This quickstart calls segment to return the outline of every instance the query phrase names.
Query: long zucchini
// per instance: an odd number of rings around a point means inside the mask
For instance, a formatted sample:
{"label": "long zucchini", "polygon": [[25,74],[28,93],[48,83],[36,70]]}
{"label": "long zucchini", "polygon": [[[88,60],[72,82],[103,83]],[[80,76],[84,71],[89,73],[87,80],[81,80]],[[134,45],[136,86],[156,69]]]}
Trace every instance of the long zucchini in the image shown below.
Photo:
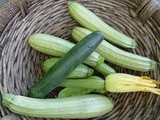
{"label": "long zucchini", "polygon": [[71,49],[55,64],[47,71],[47,73],[42,76],[38,81],[28,92],[28,96],[40,98],[44,97],[47,94],[52,90],[55,88],[67,78],[71,72],[73,72],[75,68],[85,60],[97,47],[102,41],[103,40],[103,36],[101,32],[93,32],[85,37],[82,41],[78,43]]}
{"label": "long zucchini", "polygon": [[[108,42],[104,40],[103,40],[101,44],[99,45],[95,51],[99,53],[102,56],[108,61],[115,64],[123,67],[126,68],[139,71],[147,71],[154,70],[156,65],[156,63],[155,61],[150,59],[146,57],[142,57],[142,56],[131,53],[120,49],[114,46]],[[87,35],[91,33],[93,33],[89,30],[81,27],[75,27],[72,31],[72,36],[75,40],[79,42],[82,39]]]}
{"label": "long zucchini", "polygon": [[112,110],[114,106],[113,102],[108,98],[105,96],[93,94],[89,95],[85,95],[70,97],[61,98],[47,99],[43,99],[31,98],[23,96],[10,94],[3,94],[3,102],[2,100],[3,105],[13,112],[18,114],[32,117],[47,118],[62,118],[81,119],[85,118],[84,119],[96,117],[104,115]]}
{"label": "long zucchini", "polygon": [[104,36],[106,39],[107,40],[117,45],[128,48],[134,48],[136,47],[136,43],[135,40],[128,36],[116,30],[101,20],[101,19],[88,9],[82,5],[76,2],[69,2],[68,4],[68,8],[70,13],[73,18],[83,26],[86,28],[91,29],[89,30],[95,31],[97,30],[103,32]]}
{"label": "long zucchini", "polygon": [[[94,69],[90,68],[87,66],[83,64],[81,64],[66,78],[85,78],[90,76],[93,75],[94,71]],[[50,58],[46,60],[42,63],[42,69],[46,72],[57,62],[58,62],[60,58]]]}

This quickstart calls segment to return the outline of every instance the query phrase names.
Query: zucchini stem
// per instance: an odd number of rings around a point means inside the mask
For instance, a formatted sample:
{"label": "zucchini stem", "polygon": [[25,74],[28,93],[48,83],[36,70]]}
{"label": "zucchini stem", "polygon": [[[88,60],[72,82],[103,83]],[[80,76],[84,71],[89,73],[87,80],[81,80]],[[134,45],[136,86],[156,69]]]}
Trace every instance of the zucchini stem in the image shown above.
{"label": "zucchini stem", "polygon": [[104,63],[98,65],[92,68],[94,68],[95,69],[99,72],[106,76],[110,74],[112,74],[116,72],[115,70],[106,64]]}

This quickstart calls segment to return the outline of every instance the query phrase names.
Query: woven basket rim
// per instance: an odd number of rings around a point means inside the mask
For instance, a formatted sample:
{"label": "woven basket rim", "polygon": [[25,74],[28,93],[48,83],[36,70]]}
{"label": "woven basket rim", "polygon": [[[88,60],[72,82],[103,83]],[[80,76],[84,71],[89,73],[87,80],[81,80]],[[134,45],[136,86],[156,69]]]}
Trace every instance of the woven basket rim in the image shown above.
{"label": "woven basket rim", "polygon": [[[23,2],[18,2],[15,4],[11,3],[14,1],[20,1],[18,0],[11,0],[9,1],[1,7],[0,8],[0,37],[3,36],[1,37],[5,36],[5,32],[9,32],[8,31],[5,31],[7,27],[7,30],[8,30],[7,26],[9,26],[8,23],[12,23],[12,19],[15,17],[16,19],[16,15],[19,16],[24,17],[28,14],[27,7],[28,7],[33,4],[37,0],[23,0]],[[147,22],[147,20],[151,18],[152,23],[153,21],[154,26],[160,26],[160,18],[159,20],[160,14],[160,8],[159,10],[160,5],[154,0],[146,0],[146,3],[142,2],[142,0],[131,0],[127,2],[130,2],[136,8],[130,11],[132,16],[139,19],[143,23]],[[5,120],[6,120],[14,118],[20,119],[16,116],[17,115],[11,114],[11,116],[4,116],[7,118],[1,118]],[[153,6],[153,10],[151,10],[148,14],[148,16],[144,16],[143,13],[145,14],[147,13],[146,10],[150,10],[148,8],[148,6],[152,8]],[[1,19],[2,18],[1,15],[4,16],[4,12],[6,14],[6,18]],[[6,8],[6,4],[7,5],[9,4],[13,7]],[[66,1],[64,0],[56,0],[56,2],[61,1]],[[15,9],[16,10],[11,12],[11,9],[12,11],[14,7]],[[138,96],[138,94],[134,96],[137,98]],[[125,102],[124,100],[125,98],[120,101]],[[1,10],[3,10],[3,13],[1,13]],[[148,95],[148,97],[153,97],[149,95]],[[9,11],[9,16],[7,15],[8,13]],[[123,114],[125,117],[125,113],[123,113]],[[156,7],[156,8],[154,7],[155,5]],[[151,3],[149,2],[152,1]],[[3,34],[1,34],[2,32]],[[151,49],[150,47],[149,49]],[[160,117],[159,115],[158,117]],[[14,14],[11,14],[12,13]],[[141,51],[140,52],[141,54]]]}

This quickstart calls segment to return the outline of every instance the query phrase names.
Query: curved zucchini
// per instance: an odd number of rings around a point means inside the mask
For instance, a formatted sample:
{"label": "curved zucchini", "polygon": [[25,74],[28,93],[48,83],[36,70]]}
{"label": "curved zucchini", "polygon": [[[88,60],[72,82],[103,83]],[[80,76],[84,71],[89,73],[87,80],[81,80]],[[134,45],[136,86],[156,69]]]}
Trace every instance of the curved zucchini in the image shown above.
{"label": "curved zucchini", "polygon": [[35,85],[31,87],[31,88],[28,92],[28,96],[33,97],[41,98],[43,97],[65,80],[70,74],[70,73],[74,71],[74,69],[84,61],[97,47],[102,41],[103,40],[103,36],[101,32],[93,32],[85,37],[82,41],[78,43],[71,49],[55,64],[47,71],[47,73],[42,76]]}
{"label": "curved zucchini", "polygon": [[13,112],[18,114],[32,117],[51,118],[66,118],[79,119],[86,118],[84,119],[96,117],[104,115],[109,112],[113,109],[114,105],[106,96],[98,95],[94,94],[77,96],[71,97],[60,98],[50,99],[42,99],[32,98],[10,94],[4,94],[2,104],[6,107]]}
{"label": "curved zucchini", "polygon": [[[126,68],[139,71],[147,71],[154,70],[156,65],[156,63],[155,61],[150,59],[146,57],[142,57],[142,56],[131,53],[128,52],[120,49],[114,46],[108,42],[104,40],[103,40],[101,44],[99,45],[95,51],[96,51],[103,57],[108,61],[115,64],[123,67]],[[75,27],[72,31],[72,36],[76,41],[80,41],[87,35],[91,33],[93,33],[89,30],[84,28],[79,27]]]}
{"label": "curved zucchini", "polygon": [[[83,64],[81,64],[66,78],[85,78],[90,76],[93,75],[94,71],[94,69],[92,69]],[[46,60],[42,63],[42,69],[46,72],[57,62],[58,62],[60,58],[50,58]]]}

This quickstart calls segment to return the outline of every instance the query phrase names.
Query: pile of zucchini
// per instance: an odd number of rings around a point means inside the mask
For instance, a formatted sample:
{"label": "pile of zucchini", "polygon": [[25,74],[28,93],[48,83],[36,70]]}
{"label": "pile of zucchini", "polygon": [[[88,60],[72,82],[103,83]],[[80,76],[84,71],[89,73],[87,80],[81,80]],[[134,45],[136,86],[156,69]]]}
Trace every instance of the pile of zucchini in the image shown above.
{"label": "pile of zucchini", "polygon": [[[154,70],[157,64],[154,60],[122,50],[115,46],[116,45],[126,48],[136,48],[137,45],[135,40],[124,34],[114,29],[108,25],[92,12],[86,8],[82,5],[76,2],[69,2],[68,7],[70,15],[80,24],[84,27],[75,26],[71,34],[74,39],[77,43],[75,44],[73,43],[58,37],[45,34],[35,34],[31,35],[28,42],[31,47],[40,52],[53,56],[53,58],[46,59],[42,64],[42,68],[45,72],[43,76],[30,88],[26,96],[14,95],[10,93],[3,94],[3,105],[13,112],[19,114],[33,117],[52,118],[66,118],[83,119],[96,117],[104,115],[111,111],[114,107],[114,102],[104,94],[107,92],[120,93],[141,91],[146,92],[150,92],[155,94],[160,95],[160,89],[156,88],[159,82],[152,79],[148,77],[141,77],[127,74],[123,73],[118,73],[112,68],[106,64],[106,61],[125,68],[138,71],[147,71]],[[58,98],[43,99],[47,94],[57,87],[61,87],[65,88],[58,93]],[[98,72],[101,77],[94,74]]]}

